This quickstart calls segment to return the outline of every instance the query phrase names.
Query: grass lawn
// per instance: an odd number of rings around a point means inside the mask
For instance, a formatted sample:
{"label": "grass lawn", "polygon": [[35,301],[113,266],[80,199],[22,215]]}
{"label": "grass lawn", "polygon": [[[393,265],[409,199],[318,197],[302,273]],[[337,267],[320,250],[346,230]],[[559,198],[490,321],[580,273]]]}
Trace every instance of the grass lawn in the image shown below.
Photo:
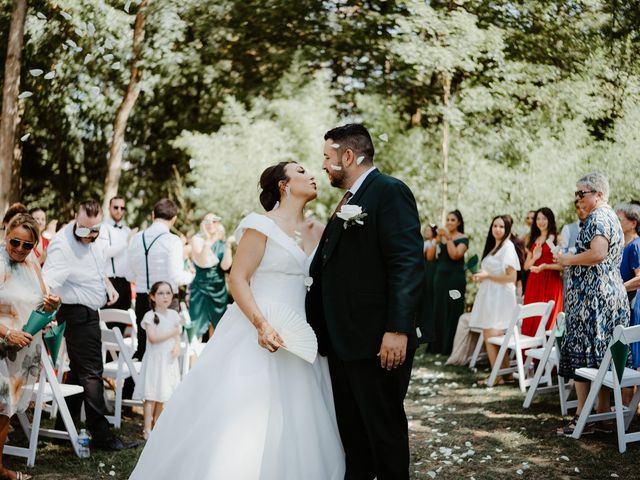
{"label": "grass lawn", "polygon": [[[444,367],[445,357],[418,353],[415,360],[411,387],[406,402],[412,448],[412,479],[501,479],[520,478],[543,479],[599,479],[610,478],[631,479],[640,478],[638,455],[640,443],[631,444],[625,454],[618,453],[615,433],[590,435],[579,441],[557,436],[555,430],[562,423],[557,396],[551,395],[536,398],[529,411],[522,408],[524,397],[514,385],[493,388],[473,387],[476,380],[488,377],[488,372],[481,370],[475,373],[465,367]],[[140,449],[116,453],[109,453],[93,450],[90,459],[77,459],[69,446],[41,442],[34,469],[28,471],[37,479],[126,479],[135,464]],[[120,435],[128,440],[139,439],[142,428],[142,416],[134,415],[125,417]],[[26,470],[24,459],[6,456],[5,462],[8,468]],[[25,445],[16,423],[16,432],[12,434],[12,443]],[[631,430],[640,430],[640,422],[635,419]]]}

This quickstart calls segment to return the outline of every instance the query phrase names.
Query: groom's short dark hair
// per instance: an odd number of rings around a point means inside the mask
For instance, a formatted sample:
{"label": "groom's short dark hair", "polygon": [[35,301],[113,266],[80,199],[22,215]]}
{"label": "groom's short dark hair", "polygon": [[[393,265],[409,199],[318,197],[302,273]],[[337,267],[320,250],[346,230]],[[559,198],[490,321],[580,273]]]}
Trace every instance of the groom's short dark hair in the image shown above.
{"label": "groom's short dark hair", "polygon": [[372,165],[375,152],[371,137],[367,129],[361,124],[348,124],[343,126],[337,127],[330,130],[323,136],[325,140],[330,139],[340,145],[340,151],[342,152],[347,148],[351,149],[357,157],[361,155],[365,157],[363,163]]}

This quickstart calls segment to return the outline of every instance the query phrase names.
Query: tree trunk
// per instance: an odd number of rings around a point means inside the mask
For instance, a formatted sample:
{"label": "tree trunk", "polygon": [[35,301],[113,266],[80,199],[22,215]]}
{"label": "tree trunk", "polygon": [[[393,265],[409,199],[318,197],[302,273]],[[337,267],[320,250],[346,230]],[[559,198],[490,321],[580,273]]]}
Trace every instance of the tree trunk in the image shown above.
{"label": "tree trunk", "polygon": [[449,124],[447,114],[448,109],[450,105],[451,81],[451,77],[449,73],[445,72],[441,74],[441,78],[443,87],[443,104],[444,108],[443,119],[442,142],[442,158],[443,162],[442,189],[442,200],[441,223],[443,227],[445,224],[448,207],[448,178],[449,156]]}
{"label": "tree trunk", "polygon": [[5,67],[2,97],[2,112],[0,118],[0,213],[4,212],[11,203],[19,199],[19,189],[14,186],[15,182],[19,180],[19,165],[15,173],[16,166],[14,162],[14,148],[17,128],[19,121],[19,99],[21,60],[27,4],[27,0],[14,0],[12,10]]}
{"label": "tree trunk", "polygon": [[133,56],[130,69],[130,79],[125,94],[117,111],[114,123],[112,142],[110,148],[104,187],[104,196],[103,205],[106,211],[108,207],[109,199],[118,194],[118,187],[122,169],[122,158],[127,122],[139,95],[142,72],[139,65],[145,33],[145,10],[150,0],[143,0],[139,6],[135,20],[133,36]]}

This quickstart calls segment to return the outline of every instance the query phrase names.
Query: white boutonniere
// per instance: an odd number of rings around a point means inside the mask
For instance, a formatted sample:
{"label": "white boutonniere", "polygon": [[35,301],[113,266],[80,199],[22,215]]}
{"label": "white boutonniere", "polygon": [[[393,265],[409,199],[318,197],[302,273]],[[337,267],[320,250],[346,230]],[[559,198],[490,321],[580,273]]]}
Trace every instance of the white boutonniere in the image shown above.
{"label": "white boutonniere", "polygon": [[355,205],[350,204],[346,204],[341,207],[340,211],[335,215],[344,220],[343,226],[345,229],[354,224],[362,225],[364,224],[363,220],[368,214],[363,212],[362,207]]}

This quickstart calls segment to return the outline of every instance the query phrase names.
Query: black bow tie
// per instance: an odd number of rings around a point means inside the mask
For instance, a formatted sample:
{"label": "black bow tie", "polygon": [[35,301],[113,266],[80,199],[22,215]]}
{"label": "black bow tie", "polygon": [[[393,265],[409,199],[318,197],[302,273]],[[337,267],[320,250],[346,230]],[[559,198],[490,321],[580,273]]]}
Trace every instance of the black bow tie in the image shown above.
{"label": "black bow tie", "polygon": [[114,224],[114,228],[121,229],[123,228],[123,225]]}

